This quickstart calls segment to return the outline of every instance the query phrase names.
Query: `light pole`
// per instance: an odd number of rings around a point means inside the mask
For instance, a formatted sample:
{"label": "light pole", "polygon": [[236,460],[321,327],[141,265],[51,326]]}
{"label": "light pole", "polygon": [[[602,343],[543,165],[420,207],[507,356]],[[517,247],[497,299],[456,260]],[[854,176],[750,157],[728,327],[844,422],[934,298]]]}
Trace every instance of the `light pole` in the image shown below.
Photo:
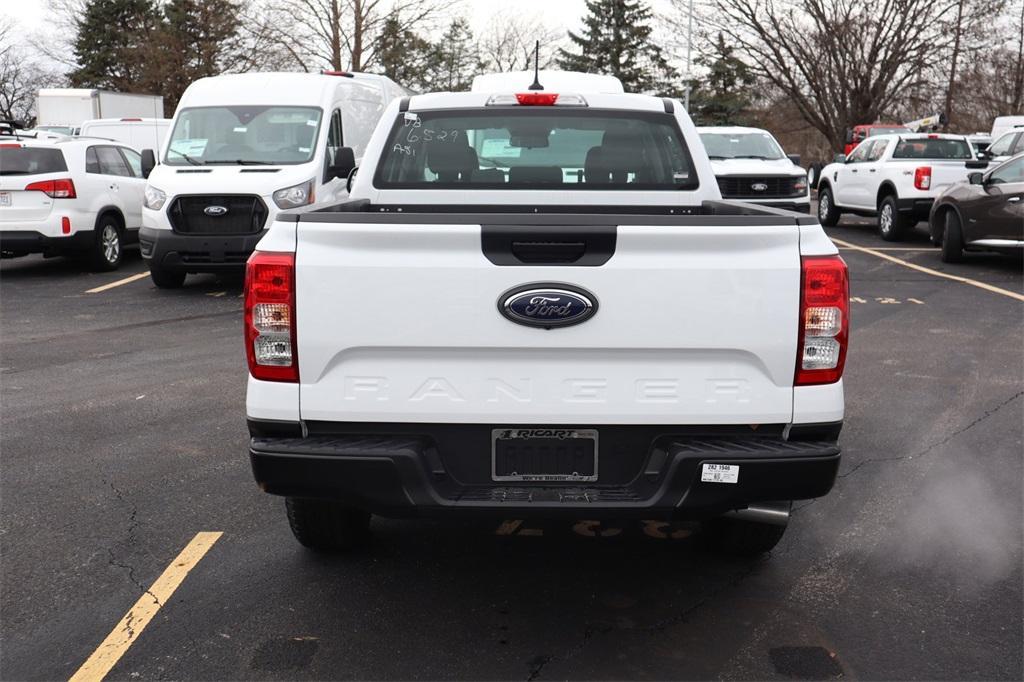
{"label": "light pole", "polygon": [[689,0],[688,19],[687,47],[686,56],[686,71],[685,75],[686,81],[684,95],[684,109],[689,112],[691,86],[691,63],[692,47],[693,25],[693,0]]}

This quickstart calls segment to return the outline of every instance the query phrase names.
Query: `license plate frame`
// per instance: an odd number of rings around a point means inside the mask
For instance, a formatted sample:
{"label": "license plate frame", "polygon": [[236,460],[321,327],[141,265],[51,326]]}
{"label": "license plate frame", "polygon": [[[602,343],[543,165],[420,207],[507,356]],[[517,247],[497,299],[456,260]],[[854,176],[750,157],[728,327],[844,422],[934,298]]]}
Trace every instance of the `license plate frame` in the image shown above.
{"label": "license plate frame", "polygon": [[0,191],[0,207],[11,207],[13,204],[13,197],[12,192],[8,191]]}
{"label": "license plate frame", "polygon": [[[491,451],[491,472],[493,481],[500,482],[571,483],[569,484],[594,482],[598,481],[599,447],[598,429],[556,428],[492,428]],[[499,442],[518,441],[532,441],[535,447],[540,446],[554,447],[561,443],[570,444],[574,441],[588,441],[591,448],[592,466],[589,474],[584,467],[584,472],[528,472],[524,473],[503,471],[500,475],[498,466]]]}

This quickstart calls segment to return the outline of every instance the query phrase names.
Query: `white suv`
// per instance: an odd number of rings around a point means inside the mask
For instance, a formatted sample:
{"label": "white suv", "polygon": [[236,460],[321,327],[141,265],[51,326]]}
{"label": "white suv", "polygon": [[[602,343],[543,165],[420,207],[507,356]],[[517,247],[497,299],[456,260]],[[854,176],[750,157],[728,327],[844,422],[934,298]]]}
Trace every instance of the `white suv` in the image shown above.
{"label": "white suv", "polygon": [[36,253],[85,257],[97,270],[113,270],[120,266],[124,244],[137,241],[145,184],[140,153],[122,144],[96,138],[66,138],[55,141],[13,137],[0,141],[0,254],[7,258]]}

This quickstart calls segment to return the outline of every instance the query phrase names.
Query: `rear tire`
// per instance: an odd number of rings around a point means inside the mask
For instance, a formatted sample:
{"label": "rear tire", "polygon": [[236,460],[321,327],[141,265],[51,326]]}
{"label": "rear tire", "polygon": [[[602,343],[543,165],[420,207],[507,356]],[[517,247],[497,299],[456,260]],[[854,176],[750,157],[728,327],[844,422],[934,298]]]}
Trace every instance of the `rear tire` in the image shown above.
{"label": "rear tire", "polygon": [[326,552],[350,550],[366,543],[369,538],[369,524],[371,516],[368,512],[345,506],[333,500],[288,497],[285,501],[288,520],[293,535],[304,546],[313,550]]}
{"label": "rear tire", "polygon": [[726,517],[719,517],[702,523],[702,535],[706,543],[716,551],[735,556],[755,556],[772,550],[782,538],[788,526],[742,520]]}
{"label": "rear tire", "polygon": [[158,288],[165,289],[177,289],[183,286],[186,276],[186,272],[174,271],[165,269],[156,264],[151,262],[149,266],[150,274],[152,281]]}
{"label": "rear tire", "polygon": [[964,246],[961,222],[958,215],[954,210],[950,209],[945,212],[944,219],[944,225],[941,249],[941,261],[949,263],[956,263],[964,261]]}
{"label": "rear tire", "polygon": [[899,241],[905,238],[906,234],[913,226],[912,220],[905,215],[900,213],[897,207],[896,198],[892,195],[886,195],[878,207],[878,227],[880,236],[886,241]]}
{"label": "rear tire", "polygon": [[834,227],[839,221],[841,214],[834,204],[834,199],[830,188],[826,186],[819,191],[817,213],[820,224],[825,227]]}
{"label": "rear tire", "polygon": [[94,241],[89,253],[89,258],[93,269],[97,271],[110,271],[115,270],[120,266],[123,256],[123,235],[119,221],[112,215],[108,214],[101,217],[94,232]]}

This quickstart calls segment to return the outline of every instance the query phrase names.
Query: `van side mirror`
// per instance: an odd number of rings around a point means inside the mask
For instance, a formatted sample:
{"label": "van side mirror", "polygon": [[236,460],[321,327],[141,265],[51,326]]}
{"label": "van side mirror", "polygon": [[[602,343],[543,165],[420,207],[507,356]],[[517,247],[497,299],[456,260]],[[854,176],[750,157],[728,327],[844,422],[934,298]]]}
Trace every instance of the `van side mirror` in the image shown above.
{"label": "van side mirror", "polygon": [[356,166],[356,162],[353,148],[347,147],[342,147],[337,150],[333,165],[328,168],[327,173],[326,181],[334,178],[338,178],[347,180],[350,174]]}
{"label": "van side mirror", "polygon": [[845,154],[836,154],[833,159],[833,163],[841,164],[845,163],[847,158]]}
{"label": "van side mirror", "polygon": [[148,178],[157,164],[155,154],[152,149],[144,149],[141,153],[141,162],[143,178]]}
{"label": "van side mirror", "polygon": [[983,173],[979,172],[973,172],[968,175],[968,180],[969,184],[974,185],[984,185],[984,178]]}
{"label": "van side mirror", "polygon": [[801,165],[801,156],[798,154],[788,154],[787,157],[794,165],[799,166]]}

